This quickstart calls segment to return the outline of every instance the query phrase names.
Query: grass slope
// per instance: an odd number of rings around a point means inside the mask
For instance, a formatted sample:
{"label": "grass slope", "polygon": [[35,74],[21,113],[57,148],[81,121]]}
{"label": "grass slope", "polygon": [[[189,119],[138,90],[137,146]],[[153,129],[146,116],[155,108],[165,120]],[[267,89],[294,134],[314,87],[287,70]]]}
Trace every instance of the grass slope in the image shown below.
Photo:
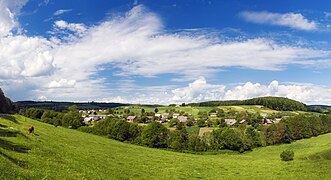
{"label": "grass slope", "polygon": [[[200,155],[177,153],[164,150],[154,149],[122,143],[113,140],[60,127],[56,127],[19,116],[14,118],[0,118],[0,179],[116,179],[233,179],[270,179],[331,179],[331,163],[330,159],[331,145],[331,133],[312,138],[298,141],[288,145],[272,146],[254,149],[254,151],[241,154],[228,151],[215,155],[208,154]],[[281,151],[289,148],[295,151],[295,160],[291,162],[282,162],[279,157]],[[26,130],[30,124],[34,125],[36,135],[27,135]]]}

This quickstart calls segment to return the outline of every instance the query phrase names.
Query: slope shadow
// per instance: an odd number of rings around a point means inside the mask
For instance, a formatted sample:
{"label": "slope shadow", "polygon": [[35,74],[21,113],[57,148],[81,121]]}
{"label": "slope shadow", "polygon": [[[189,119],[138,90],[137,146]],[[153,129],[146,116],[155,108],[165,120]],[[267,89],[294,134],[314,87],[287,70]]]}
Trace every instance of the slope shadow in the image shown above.
{"label": "slope shadow", "polygon": [[0,137],[16,137],[18,133],[19,134],[21,133],[17,131],[12,131],[0,128]]}
{"label": "slope shadow", "polygon": [[0,114],[0,117],[7,120],[11,121],[18,124],[19,123],[16,118],[11,115],[5,114]]}
{"label": "slope shadow", "polygon": [[4,140],[0,138],[0,148],[7,150],[13,151],[21,153],[29,153],[27,152],[31,149],[25,146],[16,144],[6,140]]}
{"label": "slope shadow", "polygon": [[3,156],[4,157],[16,165],[23,168],[27,168],[27,164],[26,161],[19,160],[11,157],[0,151],[0,156]]}

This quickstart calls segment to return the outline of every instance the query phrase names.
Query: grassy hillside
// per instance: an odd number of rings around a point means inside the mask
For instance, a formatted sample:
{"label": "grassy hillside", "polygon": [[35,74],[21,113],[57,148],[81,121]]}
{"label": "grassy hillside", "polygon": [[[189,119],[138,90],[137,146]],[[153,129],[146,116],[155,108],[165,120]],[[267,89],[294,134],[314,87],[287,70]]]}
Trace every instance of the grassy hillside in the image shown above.
{"label": "grassy hillside", "polygon": [[[228,151],[215,155],[206,154],[202,155],[186,154],[137,146],[118,142],[110,139],[42,123],[19,116],[14,116],[15,118],[8,117],[0,118],[0,179],[15,179],[19,178],[36,179],[110,179],[196,179],[200,178],[221,179],[237,178],[246,179],[258,178],[289,179],[331,179],[331,163],[330,159],[331,149],[331,133],[312,138],[298,141],[288,145],[272,146],[254,149],[254,151],[241,154]],[[295,160],[291,162],[281,162],[279,155],[283,149],[293,149],[295,153]],[[26,129],[31,124],[35,126],[35,135],[27,134]]]}

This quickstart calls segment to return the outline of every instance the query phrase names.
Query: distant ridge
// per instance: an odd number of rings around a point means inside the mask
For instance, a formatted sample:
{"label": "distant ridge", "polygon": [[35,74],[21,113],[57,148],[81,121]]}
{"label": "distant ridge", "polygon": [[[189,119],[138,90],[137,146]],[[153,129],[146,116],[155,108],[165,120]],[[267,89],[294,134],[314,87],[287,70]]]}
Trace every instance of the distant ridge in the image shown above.
{"label": "distant ridge", "polygon": [[298,101],[287,98],[281,97],[274,97],[268,96],[270,97],[263,97],[255,98],[244,100],[239,100],[219,101],[212,101],[196,103],[191,103],[187,105],[194,106],[227,106],[246,105],[261,105],[275,110],[290,111],[298,110],[303,111],[307,111],[307,107],[305,104]]}
{"label": "distant ridge", "polygon": [[109,103],[89,102],[84,102],[80,103],[74,102],[64,102],[44,101],[18,101],[16,103],[20,110],[21,109],[35,108],[48,109],[58,111],[60,111],[68,109],[68,107],[75,105],[79,109],[83,109],[81,110],[88,109],[105,109],[117,107],[122,106],[126,106],[130,104],[114,103]]}

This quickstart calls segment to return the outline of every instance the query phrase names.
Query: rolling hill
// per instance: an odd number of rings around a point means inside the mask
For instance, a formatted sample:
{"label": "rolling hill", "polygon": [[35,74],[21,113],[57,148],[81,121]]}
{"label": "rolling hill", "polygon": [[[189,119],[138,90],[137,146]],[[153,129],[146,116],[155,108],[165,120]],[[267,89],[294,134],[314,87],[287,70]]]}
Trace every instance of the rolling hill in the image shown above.
{"label": "rolling hill", "polygon": [[[3,115],[0,119],[0,179],[116,179],[235,179],[306,179],[331,179],[331,163],[330,159],[331,149],[331,134],[327,134],[282,145],[257,148],[252,151],[241,154],[230,151],[223,151],[213,154],[188,154],[173,152],[165,150],[147,148],[119,142],[107,138],[60,127],[56,127],[20,116],[13,116]],[[292,149],[295,153],[295,160],[290,162],[284,162],[280,160],[279,155],[284,149]],[[27,134],[27,127],[32,124],[35,128],[35,135]]]}
{"label": "rolling hill", "polygon": [[187,105],[192,106],[229,106],[248,105],[261,105],[274,110],[291,111],[297,111],[295,110],[303,111],[307,111],[307,109],[306,105],[300,102],[290,99],[282,97],[257,97],[259,98],[255,98],[244,100],[239,100],[219,101],[214,101],[195,103],[191,103]]}

